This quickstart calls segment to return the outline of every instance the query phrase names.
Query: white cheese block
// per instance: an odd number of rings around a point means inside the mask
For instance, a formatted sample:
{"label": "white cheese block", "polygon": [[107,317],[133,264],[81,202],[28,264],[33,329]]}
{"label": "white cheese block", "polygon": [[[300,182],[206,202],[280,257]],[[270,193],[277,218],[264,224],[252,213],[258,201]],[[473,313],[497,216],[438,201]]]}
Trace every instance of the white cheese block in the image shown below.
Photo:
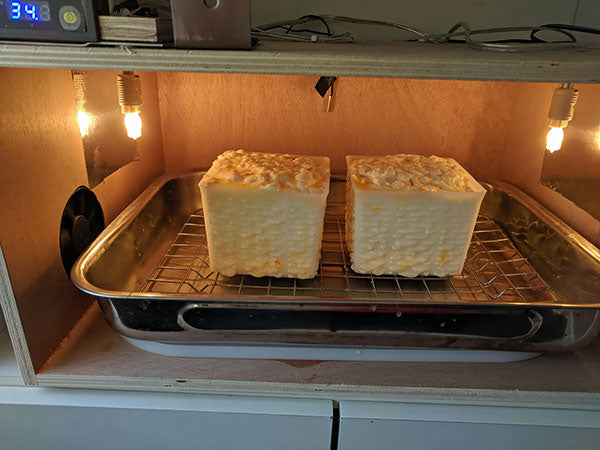
{"label": "white cheese block", "polygon": [[311,278],[316,275],[320,256],[324,217],[330,177],[329,158],[249,152],[239,150],[226,152],[219,156],[200,182],[211,269],[228,276],[247,274],[257,277],[268,276],[280,277]]}
{"label": "white cheese block", "polygon": [[390,155],[381,157],[347,156],[346,237],[354,272],[379,275],[394,274],[410,277],[421,275],[448,276],[461,274],[481,203],[486,191],[472,176],[453,159],[412,155]]}

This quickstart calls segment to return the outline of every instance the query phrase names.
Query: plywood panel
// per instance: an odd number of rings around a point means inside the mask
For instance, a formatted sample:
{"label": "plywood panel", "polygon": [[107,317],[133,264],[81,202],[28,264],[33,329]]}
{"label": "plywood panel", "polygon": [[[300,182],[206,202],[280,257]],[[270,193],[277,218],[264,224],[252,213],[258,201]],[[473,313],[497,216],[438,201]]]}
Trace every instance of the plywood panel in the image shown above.
{"label": "plywood panel", "polygon": [[340,78],[336,84],[333,112],[324,113],[324,102],[313,88],[318,77],[302,76],[273,76],[160,73],[158,78],[166,169],[171,170],[190,167],[207,167],[219,153],[232,148],[244,148],[248,150],[299,153],[331,156],[333,170],[345,169],[344,155],[349,154],[386,154],[399,152],[437,155],[454,157],[480,178],[496,178],[497,165],[489,163],[488,156],[500,151],[504,145],[505,125],[509,117],[513,97],[518,85],[514,83],[468,82],[432,80],[417,80]]}
{"label": "plywood panel", "polygon": [[56,45],[37,46],[18,44],[3,45],[0,49],[0,67],[72,68],[94,70],[178,71],[193,72],[316,75],[437,79],[558,82],[566,80],[583,83],[600,83],[600,50],[587,50],[583,53],[567,48],[553,50],[518,52],[481,51],[462,45],[431,45],[418,42],[382,43],[324,43],[265,41],[252,51],[167,49],[116,47],[72,47]]}
{"label": "plywood panel", "polygon": [[[76,289],[67,276],[60,260],[59,237],[60,218],[66,201],[77,186],[88,184],[81,139],[76,119],[74,93],[70,70],[37,70],[1,69],[0,74],[0,140],[2,144],[0,155],[0,210],[5,211],[0,222],[0,242],[3,248],[15,299],[11,304],[16,312],[6,319],[20,320],[34,371],[39,369],[90,305],[90,298]],[[163,163],[160,126],[155,78],[153,74],[143,76],[144,106],[142,115],[144,122],[144,136],[137,142],[140,160],[130,164],[114,173],[96,188],[96,192],[104,209],[107,221],[111,220],[140,192],[156,177],[162,173]],[[116,102],[116,84],[114,74],[109,74],[110,83],[107,82],[106,95],[113,93]],[[112,129],[104,129],[105,134],[114,133]],[[104,139],[105,145],[110,145],[110,139]]]}
{"label": "plywood panel", "polygon": [[75,188],[87,182],[81,140],[75,114],[75,104],[70,70],[33,70],[1,69],[0,74],[0,140],[2,144],[0,155],[0,209],[3,213],[0,222],[0,237],[19,312],[34,368],[39,367],[54,350],[72,326],[89,306],[89,299],[78,292],[70,282],[60,262],[59,239],[59,224],[64,204]]}
{"label": "plywood panel", "polygon": [[600,180],[600,109],[598,105],[600,98],[600,84],[595,85],[576,85],[580,95],[577,102],[573,120],[565,130],[565,137],[562,150],[550,154],[549,152],[545,153],[543,168],[543,178],[546,179],[555,177],[562,178],[591,179]]}
{"label": "plywood panel", "polygon": [[501,157],[498,161],[502,168],[500,179],[513,183],[521,188],[539,182],[545,150],[545,140],[548,129],[548,122],[547,115],[553,91],[557,85],[551,84],[541,84],[525,83],[518,86],[518,94],[513,105],[513,115],[508,123],[505,146]]}
{"label": "plywood panel", "polygon": [[[324,113],[324,102],[312,88],[318,77],[303,76],[195,74],[159,73],[158,78],[166,170],[208,166],[219,153],[232,148],[244,148],[248,150],[304,153],[331,156],[333,170],[343,170],[345,154],[383,154],[399,152],[453,156],[478,178],[507,181],[523,189],[593,242],[600,240],[600,223],[572,203],[539,184],[544,159],[548,109],[555,83],[511,83],[426,80],[373,79],[341,77],[336,84],[333,113]],[[600,93],[599,85],[578,85],[581,95],[574,119],[567,130],[561,158],[568,152],[580,155],[598,152],[598,125],[600,113],[596,106]],[[587,177],[598,177],[597,168],[582,158],[570,158],[570,164],[555,164],[562,170],[572,170],[574,166],[582,165]]]}
{"label": "plywood panel", "polygon": [[86,137],[82,139],[85,153],[85,158],[90,186],[94,187],[110,174],[127,164],[139,158],[138,142],[128,137],[124,124],[122,111],[118,101],[117,78],[118,72],[102,71],[84,71],[83,76],[85,91],[84,99],[86,111],[91,119],[90,129]]}
{"label": "plywood panel", "polygon": [[[10,373],[12,368],[16,369],[11,373],[19,378],[21,383],[32,384],[37,384],[35,374],[17,307],[9,275],[1,246],[0,247],[0,309],[3,314],[2,321],[6,317],[9,319],[3,325],[8,328],[0,334],[0,347],[3,351],[0,350],[1,357],[3,360],[0,364],[4,366],[4,370]],[[0,383],[6,383],[7,380],[2,380],[0,375]]]}
{"label": "plywood panel", "polygon": [[419,390],[421,397],[432,393],[426,390],[435,390],[435,395],[441,397],[452,395],[451,390],[469,390],[473,396],[472,390],[503,390],[507,397],[514,393],[516,399],[523,401],[527,391],[586,393],[581,399],[600,400],[600,340],[576,352],[546,354],[528,361],[509,363],[420,363],[270,360],[198,358],[169,357],[146,352],[133,347],[107,325],[95,304],[39,373],[38,378],[41,385],[56,386],[139,389],[161,391],[213,392],[228,393],[254,393],[280,395],[325,396],[330,398],[369,397],[390,398]]}
{"label": "plywood panel", "polygon": [[548,129],[547,112],[556,84],[545,84],[523,83],[519,88],[513,108],[514,114],[507,128],[506,144],[500,160],[501,171],[500,178],[517,186],[539,201],[585,237],[592,242],[600,242],[600,222],[569,200],[539,183],[545,158],[550,162],[550,168],[545,168],[563,174],[575,174],[596,179],[600,178],[595,154],[599,152],[598,147],[598,124],[600,116],[597,106],[600,95],[600,85],[576,85],[580,92],[580,100],[577,105],[573,120],[565,130],[565,137],[562,148],[554,155],[549,155],[545,149],[545,140]]}

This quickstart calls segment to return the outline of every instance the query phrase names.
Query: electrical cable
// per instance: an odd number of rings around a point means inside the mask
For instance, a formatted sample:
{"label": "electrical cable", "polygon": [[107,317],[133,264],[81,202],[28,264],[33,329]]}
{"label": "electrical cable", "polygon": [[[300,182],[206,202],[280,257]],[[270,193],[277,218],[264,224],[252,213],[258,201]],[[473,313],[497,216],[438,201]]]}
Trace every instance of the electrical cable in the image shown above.
{"label": "electrical cable", "polygon": [[[341,40],[352,40],[351,33],[345,33],[338,35],[334,35],[328,23],[323,17],[315,15],[306,15],[297,19],[266,24],[252,28],[252,33],[255,37],[259,37],[278,40],[301,41],[302,42],[306,41],[311,42],[317,41],[322,42],[335,42]],[[301,29],[294,29],[295,26],[316,21],[320,22],[326,27],[326,32],[307,28]],[[273,32],[269,31],[278,28],[286,30],[285,34]],[[306,36],[296,35],[291,36],[290,33],[311,33],[311,36]]]}
{"label": "electrical cable", "polygon": [[349,17],[345,16],[329,15],[324,15],[323,18],[328,19],[334,21],[368,25],[374,25],[385,26],[395,28],[415,34],[424,37],[428,35],[428,34],[415,28],[409,27],[405,25],[392,22],[376,20],[368,19],[362,19]]}
{"label": "electrical cable", "polygon": [[328,23],[324,19],[319,16],[315,15],[306,15],[299,18],[298,20],[309,19],[313,19],[319,21],[323,23],[327,31],[325,33],[308,29],[292,30],[297,23],[289,26],[286,33],[288,33],[292,31],[297,32],[308,32],[326,35],[327,36],[332,36],[333,34]]}
{"label": "electrical cable", "polygon": [[[305,36],[291,35],[260,30],[253,28],[252,36],[265,39],[278,40],[300,42],[314,42],[316,41],[313,37]],[[319,39],[318,42],[338,42],[340,41],[349,42],[353,39],[350,33],[343,33],[345,34],[331,36],[326,39]]]}
{"label": "electrical cable", "polygon": [[[281,23],[259,27],[264,31],[268,31],[272,29],[279,28],[286,30],[286,34],[293,32],[309,32],[313,34],[328,36],[332,36],[333,34],[328,23],[323,19],[319,16],[315,15],[305,15],[293,21],[289,21],[289,26],[286,26]],[[299,24],[315,21],[315,20],[319,21],[323,23],[327,31],[325,32],[317,30],[309,29],[298,29],[294,30],[293,27]]]}
{"label": "electrical cable", "polygon": [[[429,34],[417,29],[393,22],[333,15],[306,15],[298,19],[271,23],[252,28],[252,34],[257,38],[306,42],[342,42],[371,43],[375,41],[363,41],[355,40],[351,33],[333,34],[328,22],[343,22],[356,24],[385,26],[395,28],[418,36],[389,42],[419,42],[441,44],[465,44],[471,48],[481,50],[506,51],[510,52],[521,51],[561,49],[559,48],[594,49],[600,48],[600,44],[578,42],[575,35],[570,31],[600,35],[600,29],[566,24],[552,24],[530,27],[510,27],[479,29],[472,30],[467,22],[459,22],[452,27],[448,33],[436,34]],[[505,39],[490,41],[477,42],[470,38],[474,35],[496,33],[520,32],[530,32],[530,39]],[[556,41],[545,41],[537,37],[538,32],[549,31],[563,35],[568,40]],[[325,25],[327,32],[309,29],[293,29],[297,25],[309,23],[319,21]],[[268,31],[278,28],[286,30],[286,34]],[[311,36],[304,36],[296,33],[311,33]],[[451,39],[461,36],[464,40]]]}
{"label": "electrical cable", "polygon": [[317,35],[323,35],[323,32],[308,29],[298,30],[294,30],[293,27],[300,24],[312,22],[317,20],[324,23],[329,33],[326,38],[314,37],[298,36],[299,41],[317,41],[321,42],[344,41],[353,41],[352,35],[348,32],[336,35],[332,33],[327,21],[335,21],[359,24],[387,26],[410,32],[420,37],[426,36],[428,34],[419,30],[400,24],[376,20],[355,18],[343,16],[331,15],[307,15],[298,19],[271,23],[252,28],[253,35],[257,37],[266,37],[276,39],[290,40],[283,38],[284,34],[274,33],[267,34],[268,31],[277,28],[285,29],[287,35],[291,32],[308,32]]}
{"label": "electrical cable", "polygon": [[[538,50],[542,49],[555,48],[559,45],[562,47],[577,46],[577,41],[574,35],[566,31],[559,28],[546,27],[515,27],[495,28],[480,30],[471,30],[470,26],[465,22],[459,22],[450,29],[448,33],[441,35],[431,35],[427,36],[427,40],[434,42],[447,43],[450,37],[463,35],[466,43],[470,48],[483,50],[512,51]],[[553,31],[564,34],[570,41],[547,42],[515,43],[506,43],[476,42],[471,39],[471,35],[475,34],[505,32],[528,31],[541,31],[544,30]],[[456,33],[461,27],[464,31]]]}
{"label": "electrical cable", "polygon": [[[600,29],[596,28],[576,25],[562,24],[546,24],[539,27],[545,29],[558,29],[590,34],[600,35]],[[545,42],[536,37],[536,35],[540,30],[532,30],[530,36],[531,41],[538,42]]]}

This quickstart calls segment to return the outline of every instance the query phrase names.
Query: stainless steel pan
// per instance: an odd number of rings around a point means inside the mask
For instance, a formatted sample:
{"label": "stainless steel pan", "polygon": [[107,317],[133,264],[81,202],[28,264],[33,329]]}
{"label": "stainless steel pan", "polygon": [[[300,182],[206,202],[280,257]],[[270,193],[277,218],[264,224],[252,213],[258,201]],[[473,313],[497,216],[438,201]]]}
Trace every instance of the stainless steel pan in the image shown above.
{"label": "stainless steel pan", "polygon": [[311,280],[256,278],[248,276],[225,277],[210,270],[203,224],[201,196],[197,185],[204,172],[195,172],[177,176],[164,176],[151,185],[102,234],[79,259],[72,271],[72,281],[83,290],[97,297],[109,323],[120,332],[133,338],[166,341],[228,341],[468,348],[491,348],[535,351],[573,349],[591,341],[600,330],[600,251],[518,189],[503,183],[485,184],[486,194],[463,274],[453,278],[422,277],[414,278],[359,275],[350,270],[343,234],[344,178],[333,178],[326,219],[319,275]]}

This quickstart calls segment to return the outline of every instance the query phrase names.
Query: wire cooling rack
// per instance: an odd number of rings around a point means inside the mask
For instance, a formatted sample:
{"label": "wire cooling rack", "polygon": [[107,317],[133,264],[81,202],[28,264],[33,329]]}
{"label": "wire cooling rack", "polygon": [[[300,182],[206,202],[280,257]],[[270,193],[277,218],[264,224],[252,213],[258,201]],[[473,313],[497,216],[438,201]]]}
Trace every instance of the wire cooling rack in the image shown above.
{"label": "wire cooling rack", "polygon": [[498,224],[486,216],[479,216],[462,274],[458,276],[444,277],[423,276],[412,278],[390,275],[379,276],[359,274],[352,271],[344,234],[344,216],[326,215],[325,219],[320,266],[317,277],[307,280],[267,277],[258,278],[246,275],[228,277],[210,270],[203,211],[199,210],[191,215],[160,262],[143,285],[142,292],[195,299],[240,299],[244,300],[289,299],[304,303],[325,301],[388,303],[442,303],[461,304],[502,303],[552,303],[559,301],[548,285],[519,252]]}

